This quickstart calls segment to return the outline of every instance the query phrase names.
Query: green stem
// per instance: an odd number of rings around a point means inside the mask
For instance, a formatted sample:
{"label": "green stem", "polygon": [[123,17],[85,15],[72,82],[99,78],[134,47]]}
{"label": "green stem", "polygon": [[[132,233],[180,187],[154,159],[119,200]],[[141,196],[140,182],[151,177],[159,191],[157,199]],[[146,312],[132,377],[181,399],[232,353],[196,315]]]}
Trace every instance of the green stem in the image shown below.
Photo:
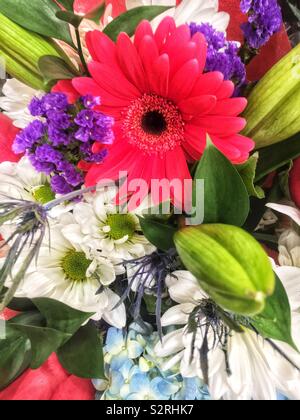
{"label": "green stem", "polygon": [[89,74],[89,72],[84,56],[81,42],[79,30],[80,29],[76,28],[75,29],[77,44],[78,52],[86,74]]}

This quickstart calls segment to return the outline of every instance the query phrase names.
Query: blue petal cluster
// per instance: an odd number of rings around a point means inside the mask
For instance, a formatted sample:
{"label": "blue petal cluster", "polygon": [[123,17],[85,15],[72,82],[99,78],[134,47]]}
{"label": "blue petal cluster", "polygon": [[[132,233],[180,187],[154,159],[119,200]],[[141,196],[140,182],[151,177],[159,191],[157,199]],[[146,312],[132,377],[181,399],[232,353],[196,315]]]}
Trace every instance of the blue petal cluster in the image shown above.
{"label": "blue petal cluster", "polygon": [[177,365],[173,370],[167,370],[163,369],[163,360],[157,358],[154,351],[154,347],[159,342],[159,337],[157,332],[153,332],[151,326],[146,325],[144,329],[135,323],[129,327],[127,335],[123,330],[112,328],[109,329],[104,350],[105,354],[106,372],[107,381],[99,380],[95,380],[94,384],[96,388],[101,394],[101,398],[105,400],[201,400],[210,399],[206,389],[203,385],[199,378],[183,378],[178,372],[179,370]]}
{"label": "blue petal cluster", "polygon": [[[113,144],[114,136],[112,128],[114,123],[113,119],[95,110],[100,104],[100,98],[89,96],[80,98],[76,104],[70,105],[65,94],[57,93],[49,93],[40,98],[34,98],[30,104],[29,108],[31,115],[38,118],[30,124],[17,136],[13,145],[14,152],[19,154],[26,153],[35,169],[39,172],[43,172],[51,177],[51,187],[56,194],[66,194],[81,187],[84,181],[84,174],[78,167],[79,162],[84,161],[89,163],[100,162],[107,156],[106,145]],[[95,143],[99,143],[99,152],[93,154],[93,147]]]}
{"label": "blue petal cluster", "polygon": [[244,33],[247,44],[254,49],[258,49],[268,42],[272,35],[280,31],[283,21],[281,9],[277,1],[278,0],[241,0],[241,9],[243,12],[248,14],[248,22],[242,25],[242,29]]}
{"label": "blue petal cluster", "polygon": [[209,72],[218,71],[224,75],[224,79],[233,81],[238,89],[246,83],[246,68],[239,55],[239,49],[240,47],[238,43],[233,41],[227,41],[225,34],[216,30],[209,23],[201,24],[191,23],[190,25],[191,34],[201,33],[205,36],[208,46],[208,50],[205,71]]}

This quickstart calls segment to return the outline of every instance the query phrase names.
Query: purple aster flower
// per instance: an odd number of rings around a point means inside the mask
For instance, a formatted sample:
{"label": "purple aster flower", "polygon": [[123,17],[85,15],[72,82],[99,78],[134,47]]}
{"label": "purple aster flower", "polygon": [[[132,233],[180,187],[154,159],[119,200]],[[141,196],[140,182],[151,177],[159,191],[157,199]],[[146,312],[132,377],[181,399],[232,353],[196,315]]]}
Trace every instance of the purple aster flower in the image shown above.
{"label": "purple aster flower", "polygon": [[58,175],[54,175],[51,179],[51,187],[54,192],[58,194],[64,195],[69,193],[73,191],[73,189],[66,181],[63,176]]}
{"label": "purple aster flower", "polygon": [[202,33],[205,37],[208,45],[207,59],[206,64],[205,71],[209,72],[218,71],[224,75],[224,79],[233,81],[238,89],[246,83],[246,69],[239,55],[239,44],[232,41],[227,41],[224,33],[216,30],[209,24],[202,24],[190,23],[190,28],[192,35],[198,32]]}
{"label": "purple aster flower", "polygon": [[248,22],[242,25],[242,29],[248,45],[253,49],[258,49],[268,42],[272,35],[280,31],[283,21],[281,9],[277,1],[278,0],[241,0],[241,11],[248,14]]}
{"label": "purple aster flower", "polygon": [[68,100],[66,95],[62,93],[50,93],[45,95],[42,99],[43,107],[44,111],[46,112],[50,110],[62,111],[66,111],[69,107],[69,105]]}
{"label": "purple aster flower", "polygon": [[88,142],[90,140],[91,130],[90,128],[81,127],[80,129],[76,131],[75,136],[76,139],[84,143]]}

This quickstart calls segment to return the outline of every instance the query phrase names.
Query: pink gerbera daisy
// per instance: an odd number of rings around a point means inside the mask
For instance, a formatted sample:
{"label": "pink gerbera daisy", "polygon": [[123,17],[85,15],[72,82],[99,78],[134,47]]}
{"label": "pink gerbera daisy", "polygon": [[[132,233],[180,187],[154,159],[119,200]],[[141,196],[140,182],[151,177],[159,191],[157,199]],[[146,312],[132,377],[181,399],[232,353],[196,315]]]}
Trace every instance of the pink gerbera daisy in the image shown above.
{"label": "pink gerbera daisy", "polygon": [[91,94],[102,98],[101,111],[115,118],[115,141],[105,162],[92,167],[86,177],[86,185],[93,185],[104,178],[117,179],[120,171],[127,171],[129,179],[143,179],[150,185],[152,179],[184,180],[191,178],[187,163],[199,160],[206,146],[208,134],[216,147],[234,163],[240,163],[246,161],[254,145],[253,141],[238,134],[245,127],[246,121],[238,116],[244,109],[247,103],[245,98],[231,98],[234,91],[234,83],[225,80],[220,72],[203,73],[207,55],[207,45],[204,36],[198,32],[192,37],[188,24],[177,27],[172,18],[166,17],[161,23],[154,34],[149,22],[144,21],[138,26],[133,42],[126,33],[120,33],[116,44],[104,34],[97,31],[87,33],[87,44],[93,60],[88,64],[91,78],[85,77],[73,79],[73,85],[81,95]]}

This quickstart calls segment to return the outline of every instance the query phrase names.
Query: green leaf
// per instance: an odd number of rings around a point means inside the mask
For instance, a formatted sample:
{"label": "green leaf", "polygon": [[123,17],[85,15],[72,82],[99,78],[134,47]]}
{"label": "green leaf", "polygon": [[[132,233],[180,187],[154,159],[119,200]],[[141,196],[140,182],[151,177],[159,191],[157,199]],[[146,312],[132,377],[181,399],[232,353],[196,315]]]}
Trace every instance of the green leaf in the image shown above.
{"label": "green leaf", "polygon": [[44,298],[37,298],[32,300],[35,305],[43,316],[47,319],[47,327],[66,333],[73,335],[93,314],[79,311],[68,306],[58,301],[52,299]]}
{"label": "green leaf", "polygon": [[292,338],[291,315],[291,310],[288,297],[284,287],[280,279],[276,275],[276,287],[273,295],[267,299],[265,310],[251,320],[252,324],[259,333],[265,338],[278,340],[288,344],[296,350],[298,350]]}
{"label": "green leaf", "polygon": [[160,222],[154,218],[148,217],[146,218],[140,218],[140,223],[143,233],[148,240],[156,247],[161,250],[167,251],[172,248],[175,248],[174,240],[173,239],[175,234],[177,230],[176,228],[170,225]]}
{"label": "green leaf", "polygon": [[27,337],[22,334],[9,326],[8,321],[6,324],[6,339],[0,339],[0,390],[5,388],[16,379],[29,367],[31,359],[30,342]]}
{"label": "green leaf", "polygon": [[40,71],[43,76],[45,82],[48,83],[52,81],[61,80],[67,80],[72,79],[79,75],[75,70],[70,68],[65,61],[61,58],[53,56],[44,56],[39,59],[38,66]]}
{"label": "green leaf", "polygon": [[63,332],[47,327],[45,318],[38,312],[28,312],[17,316],[8,321],[9,326],[23,336],[30,340],[31,350],[31,354],[32,356],[30,365],[32,369],[38,369],[48,358],[48,357],[67,341],[67,340],[71,338],[72,334],[67,334]]}
{"label": "green leaf", "polygon": [[256,176],[255,182],[259,181],[272,172],[284,166],[299,156],[300,156],[300,148],[299,144],[300,140],[300,133],[297,134],[289,139],[284,141],[264,148],[259,151],[260,158],[257,165]]}
{"label": "green leaf", "polygon": [[259,158],[259,154],[258,152],[256,153],[250,157],[248,161],[242,165],[240,165],[236,166],[237,169],[239,173],[242,178],[245,185],[247,189],[249,196],[254,197],[261,199],[265,198],[265,194],[263,189],[259,186],[255,186],[254,182],[256,175],[256,171],[257,165]]}
{"label": "green leaf", "polygon": [[84,16],[81,16],[77,15],[70,11],[58,11],[56,14],[57,18],[61,20],[70,24],[76,28],[78,28],[84,18]]}
{"label": "green leaf", "polygon": [[0,0],[0,12],[7,17],[24,28],[28,29],[41,35],[65,41],[72,46],[73,43],[68,25],[57,18],[56,14],[60,9],[58,5],[52,0],[30,0],[30,2],[27,0]]}
{"label": "green leaf", "polygon": [[9,305],[8,306],[9,309],[20,312],[26,312],[33,311],[36,309],[34,305],[30,299],[24,298],[13,298]]}
{"label": "green leaf", "polygon": [[116,41],[118,36],[121,32],[126,32],[130,36],[132,36],[137,26],[141,21],[145,19],[150,21],[170,8],[166,6],[143,6],[132,9],[121,15],[115,19],[104,29],[104,33],[110,37],[114,41]]}
{"label": "green leaf", "polygon": [[[209,140],[207,147],[198,165],[195,175],[195,180],[204,180],[204,204],[205,208],[204,223],[221,223],[238,226],[243,226],[246,220],[250,210],[250,203],[248,193],[242,179],[237,170],[221,152]],[[194,207],[195,205],[195,193],[194,195]]]}
{"label": "green leaf", "polygon": [[58,2],[66,9],[72,11],[73,11],[73,8],[74,0],[59,0]]}
{"label": "green leaf", "polygon": [[33,369],[37,369],[42,366],[45,361],[49,358],[52,353],[57,351],[59,347],[65,344],[72,336],[71,334],[67,334],[60,331],[45,327],[40,327],[28,325],[24,325],[12,324],[13,327],[28,337],[30,341],[31,346],[32,358],[30,366]]}
{"label": "green leaf", "polygon": [[102,344],[95,327],[90,323],[79,330],[63,347],[58,350],[57,354],[62,365],[68,372],[82,378],[92,378],[103,379],[105,378],[104,371],[104,364]]}

